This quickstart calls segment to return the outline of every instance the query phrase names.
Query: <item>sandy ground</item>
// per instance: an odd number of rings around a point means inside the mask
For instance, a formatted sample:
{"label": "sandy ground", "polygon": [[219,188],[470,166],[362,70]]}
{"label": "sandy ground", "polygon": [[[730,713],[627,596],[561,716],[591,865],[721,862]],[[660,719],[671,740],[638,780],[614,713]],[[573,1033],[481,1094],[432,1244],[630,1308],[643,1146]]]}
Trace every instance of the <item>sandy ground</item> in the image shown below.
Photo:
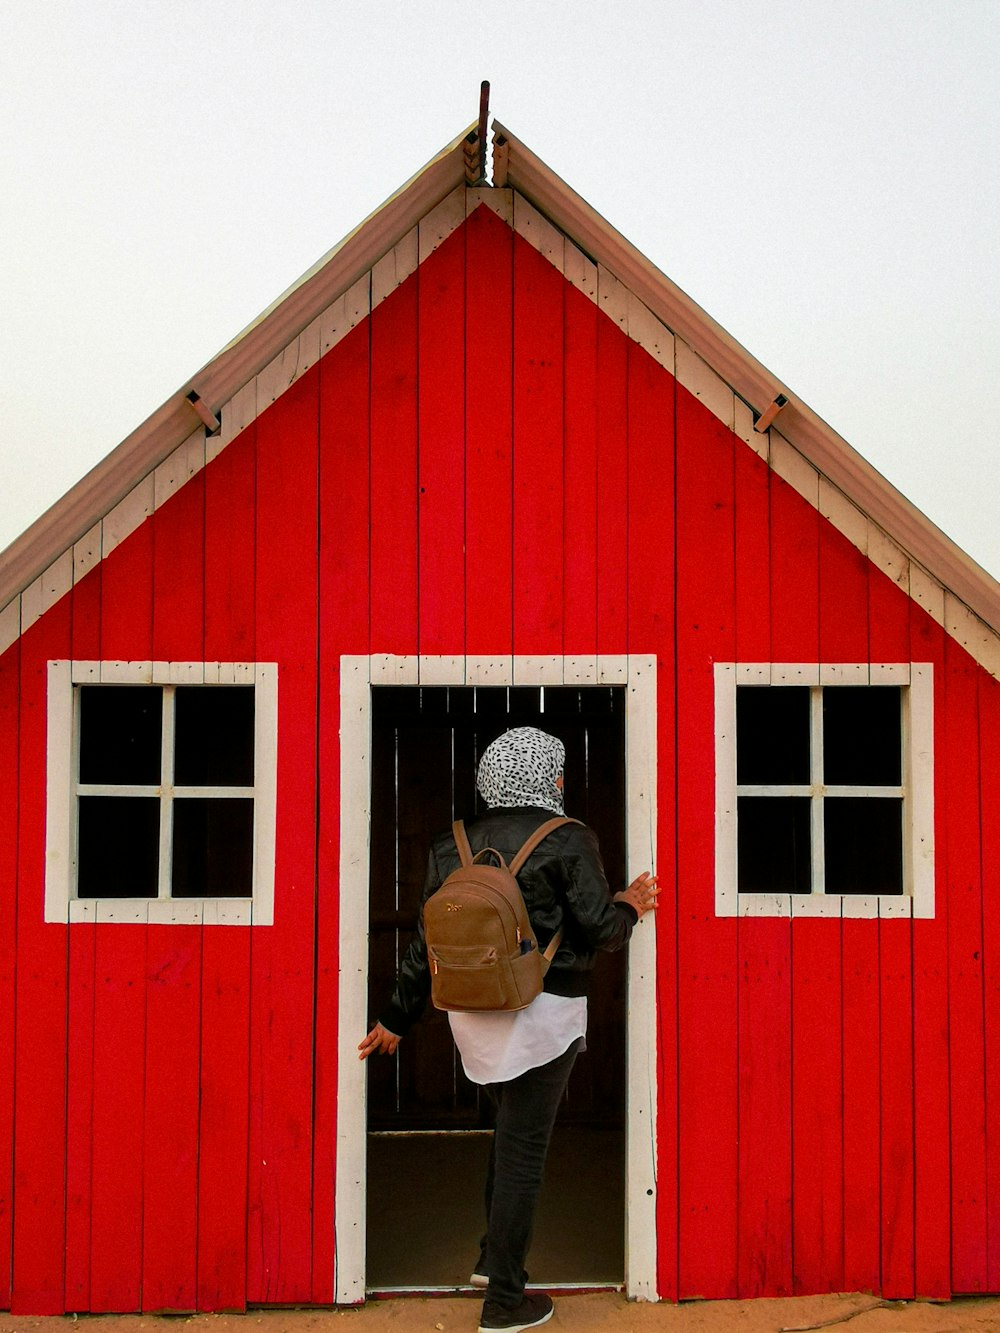
{"label": "sandy ground", "polygon": [[[1000,1298],[969,1298],[946,1304],[881,1302],[868,1295],[856,1294],[739,1302],[694,1302],[679,1306],[630,1303],[616,1293],[557,1296],[554,1316],[547,1328],[593,1333],[607,1329],[620,1333],[784,1333],[847,1328],[852,1333],[978,1333],[984,1330],[1000,1330]],[[22,1317],[0,1314],[0,1333],[183,1333],[322,1333],[475,1333],[481,1304],[469,1296],[440,1298],[408,1298],[371,1301],[360,1309],[251,1311],[247,1315]]]}

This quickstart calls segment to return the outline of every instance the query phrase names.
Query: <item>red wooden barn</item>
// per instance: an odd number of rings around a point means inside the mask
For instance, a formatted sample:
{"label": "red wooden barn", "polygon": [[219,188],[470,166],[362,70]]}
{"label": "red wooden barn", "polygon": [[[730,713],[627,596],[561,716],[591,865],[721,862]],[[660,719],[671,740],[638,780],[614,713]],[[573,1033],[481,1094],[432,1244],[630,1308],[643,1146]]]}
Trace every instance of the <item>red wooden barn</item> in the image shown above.
{"label": "red wooden barn", "polygon": [[[431,1018],[403,1047],[399,1065],[361,1066],[354,1051],[412,920],[429,833],[472,807],[475,755],[511,719],[534,719],[566,738],[568,807],[597,826],[615,880],[656,863],[663,907],[635,932],[627,972],[609,959],[591,1013],[591,1050],[567,1105],[552,1223],[542,1223],[532,1273],[550,1285],[621,1283],[637,1298],[731,1297],[864,1289],[903,1299],[1000,1290],[1000,810],[999,587],[510,133],[497,127],[492,185],[480,179],[477,132],[458,138],[185,386],[3,555],[0,589],[0,1304],[19,1312],[239,1309],[249,1304],[359,1302],[371,1288],[452,1286],[468,1268],[479,1223],[418,1202],[444,1180],[450,1204],[474,1184],[481,1121],[473,1090],[454,1075],[446,1026]],[[576,1228],[590,1216],[611,1250],[598,1253]],[[554,1232],[572,1234],[575,1259],[544,1250]]]}

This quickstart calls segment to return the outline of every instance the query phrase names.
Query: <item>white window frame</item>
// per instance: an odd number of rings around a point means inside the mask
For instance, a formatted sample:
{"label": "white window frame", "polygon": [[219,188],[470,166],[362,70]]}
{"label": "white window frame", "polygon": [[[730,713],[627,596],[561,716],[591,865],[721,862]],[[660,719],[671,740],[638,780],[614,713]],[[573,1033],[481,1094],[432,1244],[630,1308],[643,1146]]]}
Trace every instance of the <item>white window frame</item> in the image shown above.
{"label": "white window frame", "polygon": [[[934,824],[934,709],[933,664],[928,662],[888,663],[784,664],[780,663],[716,663],[715,668],[715,743],[716,765],[715,859],[715,907],[717,916],[836,917],[887,918],[902,917],[933,918],[935,913]],[[822,869],[817,875],[814,864],[823,846],[816,836],[826,790],[814,781],[801,789],[812,801],[813,853],[814,857],[813,888],[810,894],[739,893],[737,872],[737,798],[750,790],[736,787],[736,690],[738,686],[808,686],[813,691],[811,705],[812,749],[815,757],[820,714],[819,691],[824,686],[850,685],[902,687],[902,782],[900,788],[859,789],[849,794],[903,797],[903,893],[899,895],[838,895],[825,893]],[[775,794],[788,794],[775,787]]]}
{"label": "white window frame", "polygon": [[[47,690],[47,786],[45,922],[71,924],[79,922],[232,925],[273,925],[275,827],[277,778],[277,664],[269,663],[75,661],[49,660]],[[254,800],[253,889],[251,897],[170,898],[169,856],[164,853],[165,830],[161,827],[158,898],[77,898],[77,815],[79,794],[79,686],[96,684],[178,686],[251,685],[255,690],[254,784],[231,793]],[[154,789],[162,802],[176,793],[164,783]],[[219,787],[207,789],[212,797],[227,794]],[[169,726],[165,728],[164,745],[170,744]]]}
{"label": "white window frame", "polygon": [[[366,1084],[364,1063],[347,1057],[367,1029],[369,873],[371,774],[371,687],[389,685],[503,686],[508,685],[623,686],[626,694],[626,802],[627,878],[656,865],[657,665],[655,656],[559,657],[500,657],[353,655],[340,658],[340,769],[341,779],[339,1048],[345,1055],[338,1063],[335,1294],[337,1304],[358,1304],[366,1298]],[[632,1299],[658,1301],[656,1218],[657,1196],[656,1136],[657,1128],[656,929],[652,916],[637,927],[629,946],[626,1028],[626,1291]]]}

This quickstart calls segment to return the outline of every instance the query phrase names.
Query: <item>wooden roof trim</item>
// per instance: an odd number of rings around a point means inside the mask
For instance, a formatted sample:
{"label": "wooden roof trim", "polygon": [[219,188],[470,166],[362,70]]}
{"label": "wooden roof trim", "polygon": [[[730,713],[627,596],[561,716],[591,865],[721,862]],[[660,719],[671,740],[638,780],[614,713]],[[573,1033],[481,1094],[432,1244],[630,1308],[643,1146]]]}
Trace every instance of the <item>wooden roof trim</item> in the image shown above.
{"label": "wooden roof trim", "polygon": [[506,184],[522,194],[597,263],[606,266],[671,330],[704,359],[756,413],[763,413],[779,394],[788,399],[780,414],[781,433],[824,475],[832,481],[902,547],[995,630],[1000,630],[1000,584],[891,484],[844,439],[804,403],[542,161],[494,119],[495,142],[500,145]]}
{"label": "wooden roof trim", "polygon": [[465,141],[475,124],[467,128],[297,281],[0,554],[0,609],[6,607],[190,436],[199,417],[188,396],[194,390],[206,407],[215,413],[342,293],[365,273],[456,186],[465,181]]}

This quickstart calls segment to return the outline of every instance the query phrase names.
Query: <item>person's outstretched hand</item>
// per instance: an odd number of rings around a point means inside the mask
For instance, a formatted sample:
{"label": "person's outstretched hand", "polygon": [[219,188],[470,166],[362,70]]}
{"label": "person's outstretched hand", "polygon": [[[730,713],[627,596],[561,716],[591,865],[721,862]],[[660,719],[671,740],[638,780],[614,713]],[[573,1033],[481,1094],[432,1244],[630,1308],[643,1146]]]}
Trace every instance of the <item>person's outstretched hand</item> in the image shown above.
{"label": "person's outstretched hand", "polygon": [[390,1055],[394,1054],[400,1042],[400,1038],[383,1027],[379,1022],[372,1029],[358,1046],[359,1053],[359,1059],[364,1060],[376,1052]]}
{"label": "person's outstretched hand", "polygon": [[647,912],[655,909],[657,905],[656,898],[660,891],[657,885],[657,877],[648,872],[643,872],[632,881],[628,888],[615,894],[613,900],[627,903],[634,908],[640,918]]}

